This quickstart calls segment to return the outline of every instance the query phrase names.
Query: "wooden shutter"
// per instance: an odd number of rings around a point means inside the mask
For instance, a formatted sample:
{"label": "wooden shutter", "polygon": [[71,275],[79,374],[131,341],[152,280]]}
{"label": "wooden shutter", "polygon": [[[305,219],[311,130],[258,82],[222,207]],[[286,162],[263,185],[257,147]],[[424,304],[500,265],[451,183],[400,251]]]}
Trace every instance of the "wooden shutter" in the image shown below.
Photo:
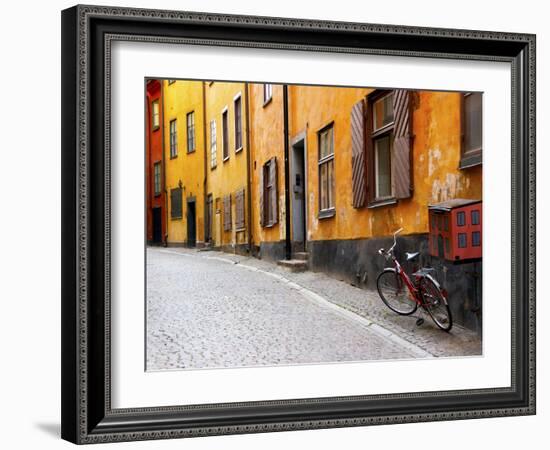
{"label": "wooden shutter", "polygon": [[412,192],[411,162],[412,134],[412,113],[410,103],[411,93],[407,90],[396,89],[393,94],[394,136],[392,166],[394,185],[394,194],[395,198],[407,198],[411,196]]}
{"label": "wooden shutter", "polygon": [[277,179],[277,162],[274,156],[270,161],[269,168],[269,183],[271,187],[271,191],[270,208],[272,208],[272,215],[271,213],[272,220],[271,225],[278,223],[278,202]]}
{"label": "wooden shutter", "polygon": [[230,231],[232,227],[231,226],[231,194],[230,194],[224,197],[224,231]]}
{"label": "wooden shutter", "polygon": [[235,193],[236,217],[236,229],[245,229],[245,212],[244,201],[245,193],[244,188]]}
{"label": "wooden shutter", "polygon": [[264,170],[265,170],[264,166],[261,166],[259,172],[259,187],[258,185],[259,192],[259,217],[261,227],[265,226],[264,198],[265,193],[264,186]]}
{"label": "wooden shutter", "polygon": [[352,207],[359,208],[365,206],[367,194],[366,179],[366,166],[365,143],[365,102],[363,98],[352,107],[351,116],[351,129],[352,151]]}

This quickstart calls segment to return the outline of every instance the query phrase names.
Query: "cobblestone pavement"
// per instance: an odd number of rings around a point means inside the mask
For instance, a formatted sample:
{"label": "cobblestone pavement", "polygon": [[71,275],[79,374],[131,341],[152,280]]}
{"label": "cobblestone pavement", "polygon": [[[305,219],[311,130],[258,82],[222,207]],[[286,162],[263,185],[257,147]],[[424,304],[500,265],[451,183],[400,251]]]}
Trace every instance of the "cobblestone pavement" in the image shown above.
{"label": "cobblestone pavement", "polygon": [[382,359],[406,359],[423,357],[481,355],[481,343],[476,334],[457,326],[449,333],[440,332],[427,317],[424,325],[417,327],[415,323],[418,316],[401,317],[388,310],[375,292],[359,289],[321,273],[308,272],[294,273],[271,263],[253,258],[211,251],[147,248],[147,370],[204,368],[375,360]]}

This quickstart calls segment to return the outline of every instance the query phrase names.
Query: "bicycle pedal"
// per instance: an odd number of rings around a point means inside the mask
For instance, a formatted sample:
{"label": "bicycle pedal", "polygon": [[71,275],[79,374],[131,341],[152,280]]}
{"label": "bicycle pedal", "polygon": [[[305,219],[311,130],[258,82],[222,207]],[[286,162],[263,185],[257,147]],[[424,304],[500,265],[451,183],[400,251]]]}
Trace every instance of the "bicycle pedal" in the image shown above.
{"label": "bicycle pedal", "polygon": [[420,326],[423,325],[424,321],[424,319],[422,318],[418,318],[416,321],[416,326]]}

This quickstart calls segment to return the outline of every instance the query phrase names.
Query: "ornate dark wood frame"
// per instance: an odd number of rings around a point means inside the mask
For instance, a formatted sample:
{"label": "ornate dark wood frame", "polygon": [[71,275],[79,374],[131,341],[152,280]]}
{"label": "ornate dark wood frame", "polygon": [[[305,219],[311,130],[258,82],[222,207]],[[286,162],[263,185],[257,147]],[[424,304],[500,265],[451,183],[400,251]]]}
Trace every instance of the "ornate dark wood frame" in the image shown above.
{"label": "ornate dark wood frame", "polygon": [[[535,35],[352,23],[91,6],[76,6],[62,12],[62,437],[76,443],[89,443],[380,424],[535,414]],[[234,46],[317,51],[483,60],[510,62],[512,70],[512,335],[511,347],[512,361],[511,386],[504,388],[307,399],[207,405],[193,405],[125,410],[110,407],[110,44],[113,40]]]}

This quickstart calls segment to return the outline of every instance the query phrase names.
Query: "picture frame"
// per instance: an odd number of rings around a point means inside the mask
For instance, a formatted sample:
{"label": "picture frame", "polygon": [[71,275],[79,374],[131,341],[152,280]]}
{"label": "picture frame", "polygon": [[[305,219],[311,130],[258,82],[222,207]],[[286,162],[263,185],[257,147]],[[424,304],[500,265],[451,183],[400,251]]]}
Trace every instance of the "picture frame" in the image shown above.
{"label": "picture frame", "polygon": [[[338,427],[463,419],[535,414],[535,41],[535,35],[524,34],[248,16],[79,5],[62,11],[62,438],[78,444]],[[222,45],[255,48],[436,58],[459,60],[500,61],[511,64],[512,205],[511,370],[511,386],[478,389],[277,400],[118,409],[111,407],[111,295],[110,248],[111,244],[110,161],[110,45],[117,40],[163,43],[192,42],[197,45]]]}

